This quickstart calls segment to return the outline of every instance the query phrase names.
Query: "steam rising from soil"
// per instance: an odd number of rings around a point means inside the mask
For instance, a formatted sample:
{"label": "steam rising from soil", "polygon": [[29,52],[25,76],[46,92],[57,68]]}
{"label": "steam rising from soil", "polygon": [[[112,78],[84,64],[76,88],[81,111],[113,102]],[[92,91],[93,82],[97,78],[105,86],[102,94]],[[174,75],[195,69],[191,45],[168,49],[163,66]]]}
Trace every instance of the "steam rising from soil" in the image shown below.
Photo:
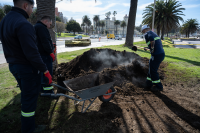
{"label": "steam rising from soil", "polygon": [[[99,84],[104,84],[110,82],[115,81],[114,87],[118,90],[118,93],[120,93],[124,95],[131,95],[131,93],[132,91],[132,93],[145,87],[144,85],[148,71],[148,65],[149,59],[140,57],[140,56],[132,52],[128,52],[124,51],[123,52],[117,51],[110,49],[90,49],[90,50],[83,53],[82,55],[78,56],[74,59],[69,62],[65,63],[60,63],[59,68],[55,73],[57,76],[57,81],[62,80],[62,81],[94,73],[99,72]],[[129,89],[133,89],[131,91]]]}

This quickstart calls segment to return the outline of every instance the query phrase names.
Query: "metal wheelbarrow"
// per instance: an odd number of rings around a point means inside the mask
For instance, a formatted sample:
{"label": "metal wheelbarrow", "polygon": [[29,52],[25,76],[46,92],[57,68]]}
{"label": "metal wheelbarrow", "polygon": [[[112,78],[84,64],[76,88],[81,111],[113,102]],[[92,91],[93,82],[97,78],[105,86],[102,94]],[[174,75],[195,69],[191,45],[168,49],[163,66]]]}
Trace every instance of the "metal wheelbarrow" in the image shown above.
{"label": "metal wheelbarrow", "polygon": [[[115,83],[114,82],[110,82],[102,85],[95,86],[95,84],[97,84],[99,77],[99,73],[94,73],[88,75],[64,81],[62,82],[65,84],[66,88],[56,84],[50,84],[66,91],[74,93],[75,94],[74,98],[73,96],[66,95],[62,93],[55,94],[51,94],[51,96],[64,96],[71,99],[75,100],[74,103],[74,105],[78,104],[79,102],[83,101],[82,110],[81,112],[83,113],[87,112],[86,111],[91,105],[97,97],[103,102],[109,102],[114,96],[117,91],[111,86]],[[84,105],[86,100],[89,100],[90,102],[90,103],[86,108],[84,111]]]}

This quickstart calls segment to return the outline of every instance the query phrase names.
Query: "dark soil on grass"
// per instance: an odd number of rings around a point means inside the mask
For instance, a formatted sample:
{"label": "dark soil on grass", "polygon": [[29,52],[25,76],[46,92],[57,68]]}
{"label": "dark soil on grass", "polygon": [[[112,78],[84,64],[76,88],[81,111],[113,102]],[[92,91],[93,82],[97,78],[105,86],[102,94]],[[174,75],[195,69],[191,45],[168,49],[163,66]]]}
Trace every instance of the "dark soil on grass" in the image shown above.
{"label": "dark soil on grass", "polygon": [[[63,63],[59,64],[59,69],[56,70],[54,77],[54,81],[63,86],[62,81],[76,78],[94,73],[99,73],[98,84],[94,85],[99,85],[115,81],[113,86],[117,91],[113,99],[108,103],[103,103],[97,98],[85,114],[81,113],[82,102],[75,106],[76,112],[66,114],[67,110],[69,109],[65,98],[62,98],[63,102],[63,110],[59,112],[61,117],[57,120],[63,123],[53,128],[49,128],[48,132],[58,133],[63,132],[72,133],[76,132],[85,133],[152,133],[181,133],[185,132],[192,133],[200,133],[200,94],[199,90],[200,86],[200,80],[196,81],[196,79],[189,81],[191,82],[180,81],[176,79],[181,77],[183,73],[179,75],[172,75],[169,77],[165,74],[167,70],[167,64],[162,62],[158,70],[161,81],[165,89],[161,92],[152,92],[147,88],[145,86],[146,77],[148,72],[149,64],[149,59],[140,57],[140,56],[132,52],[127,52],[125,51],[121,52],[108,49],[91,49],[67,63]],[[56,90],[59,92],[66,93],[58,89]],[[90,104],[86,101],[86,105]]]}

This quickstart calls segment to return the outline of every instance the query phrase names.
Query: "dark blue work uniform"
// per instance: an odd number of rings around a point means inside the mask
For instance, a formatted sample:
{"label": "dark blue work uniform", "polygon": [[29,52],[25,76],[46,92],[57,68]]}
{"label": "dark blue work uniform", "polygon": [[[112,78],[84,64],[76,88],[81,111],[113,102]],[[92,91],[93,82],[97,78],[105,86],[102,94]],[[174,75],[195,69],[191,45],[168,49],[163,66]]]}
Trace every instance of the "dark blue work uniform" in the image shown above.
{"label": "dark blue work uniform", "polygon": [[[40,54],[43,60],[43,61],[46,65],[52,77],[53,75],[53,67],[52,63],[53,61],[51,56],[50,55],[52,52],[53,54],[53,49],[54,49],[51,37],[48,28],[47,30],[47,26],[40,21],[39,21],[35,24],[34,28],[36,32],[37,40],[37,44],[39,51]],[[43,84],[41,89],[42,89],[41,91],[45,93],[45,92],[48,93],[52,93],[53,86],[49,85],[45,85]],[[41,75],[42,84],[43,83],[45,83],[44,76],[43,72]]]}
{"label": "dark blue work uniform", "polygon": [[149,42],[154,41],[155,41],[154,47],[154,51],[155,52],[151,53],[151,57],[149,63],[149,71],[147,77],[147,85],[150,87],[154,85],[156,85],[157,88],[162,89],[163,89],[163,87],[161,81],[160,82],[158,71],[157,73],[160,64],[164,59],[165,58],[165,54],[160,37],[155,33],[151,31],[149,31],[145,33],[145,39],[149,49],[151,49],[151,43]]}
{"label": "dark blue work uniform", "polygon": [[32,133],[35,128],[35,115],[36,105],[40,87],[41,87],[41,79],[40,72],[46,72],[47,68],[42,59],[38,51],[36,44],[36,38],[35,31],[32,25],[27,21],[28,15],[24,10],[16,7],[13,7],[9,13],[4,17],[0,23],[0,39],[1,39],[5,57],[9,66],[10,71],[16,79],[19,85],[21,92],[21,113],[22,133]]}

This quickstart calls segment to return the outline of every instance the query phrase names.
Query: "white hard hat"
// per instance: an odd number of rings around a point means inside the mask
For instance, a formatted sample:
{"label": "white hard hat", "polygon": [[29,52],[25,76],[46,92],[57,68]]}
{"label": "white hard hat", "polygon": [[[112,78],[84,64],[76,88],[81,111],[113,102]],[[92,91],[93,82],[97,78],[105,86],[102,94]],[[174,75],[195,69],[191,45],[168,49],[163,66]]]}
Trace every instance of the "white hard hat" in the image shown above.
{"label": "white hard hat", "polygon": [[145,29],[150,28],[148,25],[144,25],[141,30],[142,31]]}

